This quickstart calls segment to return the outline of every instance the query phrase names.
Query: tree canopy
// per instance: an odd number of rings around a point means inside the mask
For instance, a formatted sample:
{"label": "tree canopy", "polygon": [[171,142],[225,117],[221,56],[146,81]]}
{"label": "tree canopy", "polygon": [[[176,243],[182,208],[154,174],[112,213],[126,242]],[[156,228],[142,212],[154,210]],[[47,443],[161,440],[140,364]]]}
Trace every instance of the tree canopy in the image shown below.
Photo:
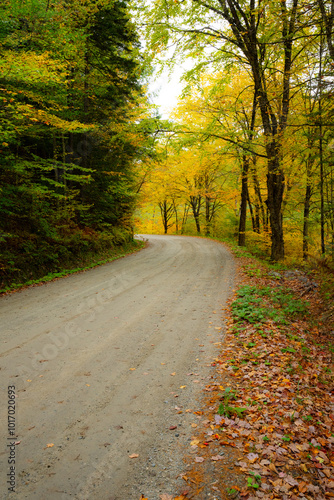
{"label": "tree canopy", "polygon": [[133,163],[144,154],[147,141],[138,124],[148,116],[147,100],[143,87],[146,77],[146,71],[135,26],[131,20],[127,3],[122,0],[104,0],[80,2],[63,0],[30,0],[23,2],[16,0],[6,0],[0,7],[0,154],[1,268],[4,282],[26,276],[24,268],[42,274],[77,260],[81,252],[111,247],[113,241],[122,241],[132,235],[131,218],[135,196],[135,181]]}
{"label": "tree canopy", "polygon": [[[331,251],[332,232],[331,211],[332,184],[331,147],[333,134],[332,107],[331,103],[333,66],[332,53],[333,6],[331,1],[311,3],[301,0],[285,1],[187,0],[183,1],[157,0],[140,4],[142,25],[148,41],[148,50],[153,60],[159,65],[172,65],[187,58],[193,61],[193,68],[183,74],[188,86],[184,92],[184,101],[192,113],[183,113],[180,103],[176,129],[178,139],[192,135],[201,146],[201,153],[197,158],[198,165],[208,142],[215,143],[216,148],[232,151],[239,165],[237,215],[240,246],[245,244],[246,216],[250,217],[253,232],[268,234],[271,240],[271,260],[281,260],[285,254],[284,240],[293,232],[300,232],[305,259],[309,250],[310,228],[319,222],[318,230],[321,235],[321,253]],[[221,163],[221,172],[228,171],[230,162],[226,157]]]}

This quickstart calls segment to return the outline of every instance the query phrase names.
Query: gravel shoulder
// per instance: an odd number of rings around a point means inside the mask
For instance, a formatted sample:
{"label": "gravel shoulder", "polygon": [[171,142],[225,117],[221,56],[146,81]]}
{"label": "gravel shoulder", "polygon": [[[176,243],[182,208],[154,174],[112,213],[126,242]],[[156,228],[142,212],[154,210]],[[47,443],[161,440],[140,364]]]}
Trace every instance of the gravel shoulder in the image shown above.
{"label": "gravel shoulder", "polygon": [[[222,244],[201,238],[170,236],[140,236],[148,240],[147,248],[124,259],[38,287],[0,298],[1,435],[3,443],[0,458],[1,480],[0,484],[1,498],[32,499],[85,499],[139,500],[141,493],[150,500],[158,499],[160,494],[171,494],[182,490],[182,480],[176,477],[184,469],[183,457],[197,423],[196,410],[201,391],[211,376],[211,361],[225,336],[222,309],[233,285],[234,275],[234,259]],[[16,386],[16,428],[16,493],[7,492],[6,475],[8,456],[7,443],[7,386]]]}

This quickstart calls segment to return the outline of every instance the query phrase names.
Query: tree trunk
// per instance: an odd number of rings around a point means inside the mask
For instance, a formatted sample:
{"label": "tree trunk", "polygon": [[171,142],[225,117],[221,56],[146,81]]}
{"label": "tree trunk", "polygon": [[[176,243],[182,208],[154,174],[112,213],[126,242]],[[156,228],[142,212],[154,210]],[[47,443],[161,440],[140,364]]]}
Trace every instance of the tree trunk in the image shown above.
{"label": "tree trunk", "polygon": [[250,197],[249,192],[249,190],[247,190],[247,201],[249,209],[252,222],[252,228],[254,232],[259,232],[259,231],[255,229],[257,229],[256,222],[256,217],[254,217],[254,213]]}
{"label": "tree trunk", "polygon": [[306,260],[308,259],[308,253],[309,247],[308,247],[309,225],[309,220],[310,208],[311,194],[312,194],[311,190],[311,186],[309,178],[307,178],[307,182],[305,195],[304,208],[303,234],[303,259]]}
{"label": "tree trunk", "polygon": [[175,200],[173,200],[173,205],[175,216],[175,224],[176,234],[180,233],[179,232],[179,227],[178,216],[177,207],[175,203]]}
{"label": "tree trunk", "polygon": [[184,234],[184,227],[187,221],[189,209],[189,205],[187,203],[184,207],[184,211],[182,219],[181,228],[181,234]]}
{"label": "tree trunk", "polygon": [[253,185],[256,198],[255,209],[256,226],[257,230],[256,232],[260,233],[260,215],[261,215],[263,230],[267,231],[268,227],[267,226],[267,220],[266,213],[262,197],[259,181],[257,176],[256,167],[256,160],[254,157],[253,162],[252,173]]}
{"label": "tree trunk", "polygon": [[210,235],[211,223],[211,198],[208,196],[206,196],[205,199],[205,215],[206,223],[205,232],[206,236],[209,236]]}
{"label": "tree trunk", "polygon": [[280,165],[280,146],[273,140],[267,147],[268,163],[267,186],[268,197],[267,202],[270,220],[272,246],[271,247],[271,261],[277,261],[284,258],[283,220],[282,213],[282,206],[285,181],[284,175]]}
{"label": "tree trunk", "polygon": [[193,214],[195,221],[197,233],[199,234],[201,233],[200,222],[199,218],[202,201],[202,197],[200,195],[196,196],[191,196],[190,198],[190,202],[193,212]]}
{"label": "tree trunk", "polygon": [[164,229],[164,234],[167,234],[169,228],[173,224],[169,224],[169,222],[172,217],[174,209],[174,207],[173,203],[169,204],[167,200],[163,200],[165,201],[159,203],[159,206],[161,214],[162,221]]}
{"label": "tree trunk", "polygon": [[197,233],[200,234],[201,232],[200,223],[198,214],[194,214],[194,215],[196,226]]}
{"label": "tree trunk", "polygon": [[238,246],[245,246],[245,237],[246,225],[247,209],[248,187],[248,178],[249,162],[249,158],[243,155],[242,172],[242,182],[241,197],[240,216],[239,220],[238,241]]}

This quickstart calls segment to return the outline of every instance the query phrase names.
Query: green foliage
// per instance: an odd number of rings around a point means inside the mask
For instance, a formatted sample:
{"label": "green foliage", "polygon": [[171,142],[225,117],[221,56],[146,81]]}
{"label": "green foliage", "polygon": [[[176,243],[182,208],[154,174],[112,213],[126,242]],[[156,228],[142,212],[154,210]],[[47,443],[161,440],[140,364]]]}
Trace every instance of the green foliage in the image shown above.
{"label": "green foliage", "polygon": [[[0,7],[0,139],[0,283],[5,284],[27,278],[30,272],[34,278],[81,260],[85,253],[100,252],[122,243],[132,235],[131,219],[136,198],[133,165],[138,157],[145,155],[145,138],[139,127],[141,116],[139,101],[144,105],[140,78],[144,68],[140,57],[138,37],[129,17],[126,3],[121,0],[88,1],[83,3],[40,0],[6,0]],[[120,237],[114,232],[119,229]]]}
{"label": "green foliage", "polygon": [[236,399],[236,391],[231,389],[230,387],[226,387],[224,392],[221,396],[222,401],[219,406],[218,411],[217,411],[219,415],[228,417],[228,418],[234,415],[240,418],[244,418],[244,413],[247,409],[229,405],[231,400],[232,401]]}
{"label": "green foliage", "polygon": [[226,492],[229,497],[232,498],[236,498],[236,497],[238,494],[238,490],[237,490],[234,488],[227,488]]}
{"label": "green foliage", "polygon": [[277,287],[273,289],[269,287],[260,287],[245,285],[238,290],[237,294],[237,298],[232,305],[232,312],[235,320],[246,320],[252,323],[260,323],[270,319],[277,323],[286,323],[288,318],[292,318],[307,313],[308,307],[308,303],[299,299],[296,299],[293,293],[288,289],[281,287]]}
{"label": "green foliage", "polygon": [[247,487],[249,488],[258,489],[260,486],[261,485],[257,483],[255,479],[256,478],[247,478]]}
{"label": "green foliage", "polygon": [[[137,250],[143,246],[143,242],[131,241],[126,242],[126,237],[124,234],[122,239],[123,243],[117,238],[117,240],[112,239],[109,234],[104,234],[105,245],[95,246],[93,250],[85,247],[80,254],[66,255],[66,260],[62,260],[60,255],[54,264],[54,270],[44,275],[42,274],[52,268],[49,263],[45,268],[41,267],[35,268],[32,266],[24,272],[22,269],[17,269],[13,268],[13,275],[16,276],[15,281],[1,289],[0,293],[4,293],[24,287],[46,282],[99,266],[110,262]],[[66,268],[66,266],[73,266],[79,264],[79,267],[74,267]],[[29,276],[37,276],[33,279],[28,279]],[[14,260],[10,264],[15,265]],[[53,246],[52,251],[55,251]],[[59,271],[56,269],[62,269]]]}

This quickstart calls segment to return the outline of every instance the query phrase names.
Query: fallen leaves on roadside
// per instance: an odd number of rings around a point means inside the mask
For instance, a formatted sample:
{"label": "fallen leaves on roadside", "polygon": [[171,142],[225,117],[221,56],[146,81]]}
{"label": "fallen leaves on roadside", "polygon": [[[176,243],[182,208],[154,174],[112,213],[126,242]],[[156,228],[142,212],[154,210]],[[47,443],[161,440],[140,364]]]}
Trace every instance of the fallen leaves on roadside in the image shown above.
{"label": "fallen leaves on roadside", "polygon": [[129,454],[129,458],[133,459],[134,458],[138,458],[139,456],[139,454],[134,453],[130,455]]}
{"label": "fallen leaves on roadside", "polygon": [[[208,456],[218,469],[223,466],[224,453],[219,453],[231,445],[244,456],[234,464],[239,472],[246,475],[246,487],[237,494],[243,499],[282,499],[286,500],[309,499],[323,500],[334,497],[334,420],[333,369],[330,346],[331,339],[320,333],[307,316],[283,322],[266,319],[258,323],[251,323],[246,320],[233,320],[230,313],[228,317],[226,337],[222,352],[210,365],[217,369],[218,381],[213,381],[205,387],[211,406],[205,410],[208,423],[203,430],[204,434],[201,438],[193,437],[190,445],[202,455],[194,458],[194,463],[202,463]],[[264,286],[270,284],[269,290],[282,286],[269,280],[254,278],[250,283]],[[289,286],[298,298],[304,296],[293,279]],[[317,301],[316,293],[306,297],[316,312]],[[218,482],[222,488],[222,479]]]}

